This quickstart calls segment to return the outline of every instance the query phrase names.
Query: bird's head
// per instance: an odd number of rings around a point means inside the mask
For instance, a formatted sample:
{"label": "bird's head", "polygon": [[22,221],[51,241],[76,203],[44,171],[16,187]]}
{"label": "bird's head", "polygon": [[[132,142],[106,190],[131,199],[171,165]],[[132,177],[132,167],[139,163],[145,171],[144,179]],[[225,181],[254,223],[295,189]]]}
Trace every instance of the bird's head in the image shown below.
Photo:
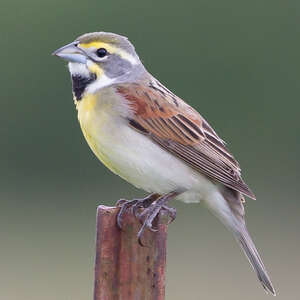
{"label": "bird's head", "polygon": [[94,32],[85,34],[75,39],[75,41],[58,49],[53,54],[69,62],[68,66],[72,77],[74,97],[79,101],[83,92],[87,90],[92,93],[106,86],[116,83],[134,81],[145,73],[144,67],[135,51],[134,47],[126,37],[111,33],[101,32]]}

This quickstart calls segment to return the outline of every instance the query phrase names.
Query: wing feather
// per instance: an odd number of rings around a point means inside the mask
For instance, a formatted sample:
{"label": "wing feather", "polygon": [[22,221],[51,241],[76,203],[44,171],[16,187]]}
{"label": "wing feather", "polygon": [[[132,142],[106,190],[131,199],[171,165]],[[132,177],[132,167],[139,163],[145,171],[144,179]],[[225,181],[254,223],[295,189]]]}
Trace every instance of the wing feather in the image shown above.
{"label": "wing feather", "polygon": [[172,93],[160,83],[153,79],[146,84],[122,84],[117,86],[117,90],[122,96],[126,98],[133,112],[133,117],[129,120],[129,124],[139,132],[146,135],[156,143],[166,150],[179,158],[194,169],[205,175],[215,181],[255,199],[255,196],[249,188],[244,182],[241,177],[239,164],[227,149],[224,141],[220,139],[214,130],[200,114],[178,97]]}

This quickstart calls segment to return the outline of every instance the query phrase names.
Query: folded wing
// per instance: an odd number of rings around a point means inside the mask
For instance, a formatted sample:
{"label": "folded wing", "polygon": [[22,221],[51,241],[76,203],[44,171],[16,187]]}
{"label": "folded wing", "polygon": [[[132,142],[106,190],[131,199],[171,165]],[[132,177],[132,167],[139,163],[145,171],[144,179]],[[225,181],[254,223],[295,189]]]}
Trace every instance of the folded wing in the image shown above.
{"label": "folded wing", "polygon": [[202,118],[200,114],[178,97],[171,92],[157,81],[153,80],[146,84],[123,84],[117,86],[117,91],[126,98],[133,112],[133,116],[129,120],[129,124],[139,132],[146,135],[163,148],[182,160],[194,169],[207,176],[213,180],[221,183],[255,200],[255,196],[244,182],[241,177],[239,164],[227,149],[224,142],[218,136],[209,124]]}

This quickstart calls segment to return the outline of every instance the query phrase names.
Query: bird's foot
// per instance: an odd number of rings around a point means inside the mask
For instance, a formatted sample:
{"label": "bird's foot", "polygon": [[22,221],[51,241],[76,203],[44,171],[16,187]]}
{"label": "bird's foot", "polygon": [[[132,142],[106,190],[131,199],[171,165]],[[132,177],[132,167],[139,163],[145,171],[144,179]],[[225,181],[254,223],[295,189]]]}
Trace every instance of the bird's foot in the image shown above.
{"label": "bird's foot", "polygon": [[[119,212],[117,216],[117,224],[120,229],[122,229],[122,219],[124,212],[128,209],[130,209],[137,219],[141,222],[142,226],[137,235],[139,244],[143,247],[142,238],[143,234],[146,228],[154,232],[158,230],[153,227],[153,222],[156,217],[159,213],[162,210],[166,211],[168,216],[170,220],[168,224],[175,220],[176,216],[176,208],[171,208],[166,205],[169,200],[177,196],[180,192],[171,192],[162,196],[156,194],[152,194],[147,197],[143,199],[139,199],[129,200],[122,199],[117,202],[117,206],[121,207]],[[144,209],[140,212],[139,214],[140,209]]]}
{"label": "bird's foot", "polygon": [[122,230],[122,224],[123,216],[126,210],[130,209],[133,214],[138,218],[139,215],[138,212],[140,208],[146,208],[150,206],[152,202],[159,198],[161,196],[158,194],[153,193],[144,198],[140,199],[127,200],[125,199],[120,199],[116,204],[117,207],[120,207],[120,210],[117,216],[117,223],[118,227]]}
{"label": "bird's foot", "polygon": [[167,215],[170,219],[168,223],[169,224],[175,220],[176,216],[176,210],[175,208],[171,208],[165,205],[160,204],[155,201],[155,202],[151,204],[148,208],[146,208],[138,215],[138,219],[139,219],[142,225],[142,226],[138,233],[137,238],[138,236],[138,241],[141,246],[145,246],[142,241],[142,237],[146,228],[153,232],[159,231],[158,230],[158,229],[153,227],[153,222],[160,212],[162,210],[167,212]]}

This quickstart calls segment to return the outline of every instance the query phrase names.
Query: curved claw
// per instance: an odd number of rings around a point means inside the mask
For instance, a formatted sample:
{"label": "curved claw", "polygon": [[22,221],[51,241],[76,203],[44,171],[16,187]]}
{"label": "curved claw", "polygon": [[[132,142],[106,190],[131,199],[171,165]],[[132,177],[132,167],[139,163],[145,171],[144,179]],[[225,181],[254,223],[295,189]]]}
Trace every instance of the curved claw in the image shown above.
{"label": "curved claw", "polygon": [[[137,235],[138,239],[138,244],[139,242],[140,246],[144,247],[148,247],[142,242],[142,237],[144,233],[146,225],[145,227],[145,222],[139,231]],[[147,226],[148,229],[154,232],[158,231],[158,230],[151,227],[149,227]]]}
{"label": "curved claw", "polygon": [[[152,223],[155,218],[158,214],[160,209],[157,209],[155,206],[151,207],[150,207],[144,210],[142,214],[138,215],[140,216],[138,217],[143,216],[141,217],[146,216],[146,217],[143,223],[142,222],[142,226],[137,235],[139,244],[144,247],[145,246],[142,241],[142,236],[146,228],[153,232],[157,232],[159,230],[155,228],[153,228]],[[140,222],[142,219],[143,218],[139,218]]]}
{"label": "curved claw", "polygon": [[131,206],[133,202],[125,199],[120,199],[117,203],[116,205],[120,207],[120,210],[117,215],[117,224],[120,230],[122,230],[122,219],[123,215],[127,208]]}
{"label": "curved claw", "polygon": [[150,231],[155,232],[156,232],[158,231],[159,230],[153,227],[147,227]]}
{"label": "curved claw", "polygon": [[146,247],[146,245],[144,245],[142,241],[142,236],[141,238],[142,234],[141,233],[141,236],[138,236],[138,242],[141,247]]}
{"label": "curved claw", "polygon": [[122,205],[124,206],[121,206],[119,213],[117,215],[117,224],[120,230],[122,230],[122,217],[126,208],[126,205]]}
{"label": "curved claw", "polygon": [[139,242],[140,246],[144,247],[147,246],[143,244],[142,240],[142,236],[144,232],[145,227],[145,223],[144,223],[139,231],[137,235],[138,240],[138,244]]}
{"label": "curved claw", "polygon": [[171,208],[167,206],[164,205],[162,208],[166,210],[169,214],[170,219],[167,224],[169,225],[170,224],[176,219],[176,210],[175,208]]}

